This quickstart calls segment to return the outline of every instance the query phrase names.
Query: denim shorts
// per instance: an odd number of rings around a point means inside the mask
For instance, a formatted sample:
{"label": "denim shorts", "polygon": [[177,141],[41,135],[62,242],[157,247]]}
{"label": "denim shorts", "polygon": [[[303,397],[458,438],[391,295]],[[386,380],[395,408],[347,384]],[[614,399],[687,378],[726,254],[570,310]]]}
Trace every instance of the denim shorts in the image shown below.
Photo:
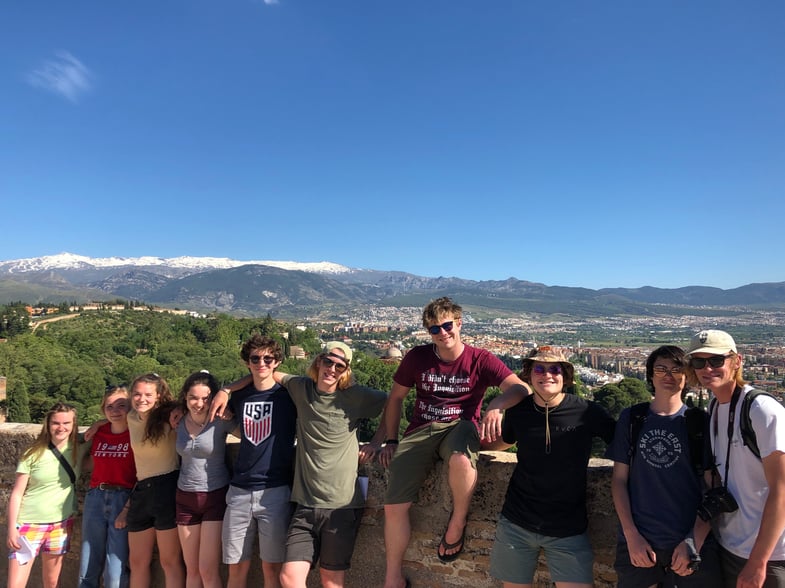
{"label": "denim shorts", "polygon": [[593,573],[593,553],[586,533],[567,537],[552,537],[534,533],[514,524],[504,517],[500,516],[490,560],[490,572],[492,576],[505,582],[521,584],[532,584],[537,566],[539,553],[543,551],[552,581],[556,582],[592,584],[594,580]]}

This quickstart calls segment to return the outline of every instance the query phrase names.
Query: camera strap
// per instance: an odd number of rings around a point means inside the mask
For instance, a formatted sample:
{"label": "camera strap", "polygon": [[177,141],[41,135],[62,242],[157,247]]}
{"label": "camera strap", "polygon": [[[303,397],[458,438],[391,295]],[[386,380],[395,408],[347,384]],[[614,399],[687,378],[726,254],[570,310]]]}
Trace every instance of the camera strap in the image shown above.
{"label": "camera strap", "polygon": [[[741,392],[741,388],[737,386],[734,390],[730,403],[727,427],[727,443],[726,458],[724,466],[725,474],[723,480],[723,486],[727,491],[729,469],[730,451],[736,415],[736,408]],[[717,444],[718,422],[718,404],[713,412],[713,424],[715,444],[715,449]]]}

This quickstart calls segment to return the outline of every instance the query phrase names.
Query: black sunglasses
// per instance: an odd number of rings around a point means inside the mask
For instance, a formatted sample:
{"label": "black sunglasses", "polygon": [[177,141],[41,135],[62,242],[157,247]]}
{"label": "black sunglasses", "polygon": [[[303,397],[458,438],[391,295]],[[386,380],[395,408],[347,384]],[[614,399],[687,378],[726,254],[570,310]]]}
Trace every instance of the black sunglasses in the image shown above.
{"label": "black sunglasses", "polygon": [[323,367],[327,368],[334,367],[336,373],[343,373],[347,369],[347,365],[337,362],[333,360],[328,357],[323,357],[321,360]]}
{"label": "black sunglasses", "polygon": [[454,327],[454,320],[453,320],[440,324],[442,325],[433,325],[428,327],[428,331],[431,335],[435,335],[439,334],[441,330],[443,330],[448,333],[452,331]]}
{"label": "black sunglasses", "polygon": [[706,366],[707,362],[711,368],[718,368],[724,365],[725,361],[732,355],[716,355],[708,358],[700,358],[694,357],[690,359],[690,366],[694,369],[698,370],[702,369]]}
{"label": "black sunglasses", "polygon": [[271,365],[275,361],[275,357],[267,355],[263,356],[253,355],[248,358],[250,362],[255,365],[260,363],[260,361],[263,361],[265,365]]}

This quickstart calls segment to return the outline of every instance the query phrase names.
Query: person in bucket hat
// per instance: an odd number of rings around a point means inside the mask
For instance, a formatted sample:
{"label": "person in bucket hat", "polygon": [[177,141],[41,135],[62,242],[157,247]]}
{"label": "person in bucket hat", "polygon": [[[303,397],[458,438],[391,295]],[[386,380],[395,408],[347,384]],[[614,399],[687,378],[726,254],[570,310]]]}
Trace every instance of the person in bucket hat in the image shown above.
{"label": "person in bucket hat", "polygon": [[491,444],[488,449],[504,450],[517,443],[518,461],[511,477],[497,528],[490,563],[491,575],[501,580],[505,588],[532,583],[540,551],[544,552],[552,582],[590,588],[593,584],[593,552],[586,533],[588,522],[586,503],[587,468],[594,436],[609,442],[613,439],[615,422],[602,406],[574,395],[568,391],[574,385],[574,369],[562,349],[545,346],[534,350],[524,361],[520,378],[531,386],[534,393],[506,411],[503,422],[501,439]]}

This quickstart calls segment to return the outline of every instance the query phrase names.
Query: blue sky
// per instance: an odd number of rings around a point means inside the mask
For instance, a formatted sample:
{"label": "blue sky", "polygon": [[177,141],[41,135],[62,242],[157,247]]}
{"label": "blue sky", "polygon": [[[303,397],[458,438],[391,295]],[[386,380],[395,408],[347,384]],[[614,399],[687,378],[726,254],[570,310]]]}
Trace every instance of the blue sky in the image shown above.
{"label": "blue sky", "polygon": [[553,285],[613,287],[710,285],[729,289],[747,283],[785,281],[782,229],[785,205],[785,3],[712,0],[659,2],[506,0],[467,1],[187,0],[104,2],[26,0],[5,5],[0,16],[0,188],[2,228],[0,261],[67,252],[91,256],[196,256],[332,262],[357,267],[479,279],[517,278]]}

